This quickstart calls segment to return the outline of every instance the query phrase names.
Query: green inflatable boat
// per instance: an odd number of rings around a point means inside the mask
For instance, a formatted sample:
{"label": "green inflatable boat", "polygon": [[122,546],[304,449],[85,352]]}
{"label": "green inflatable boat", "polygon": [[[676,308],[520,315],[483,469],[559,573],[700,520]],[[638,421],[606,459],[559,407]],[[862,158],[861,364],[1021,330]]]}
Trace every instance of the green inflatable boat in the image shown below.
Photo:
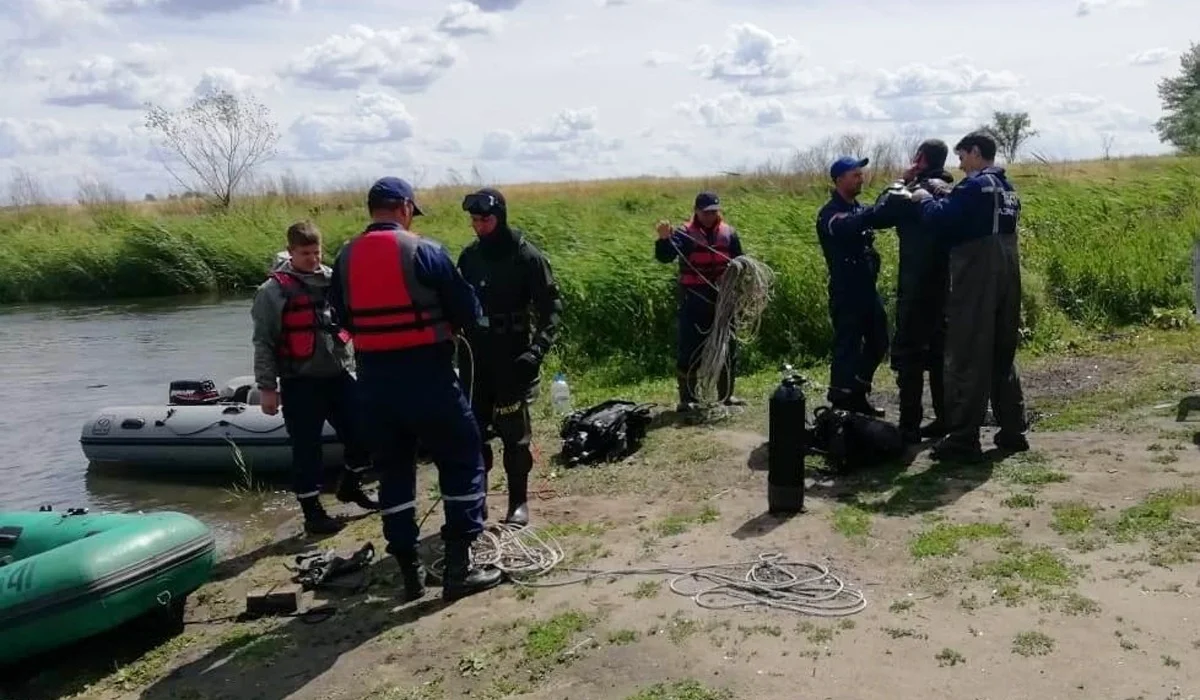
{"label": "green inflatable boat", "polygon": [[0,512],[0,667],[111,629],[155,611],[181,612],[184,599],[207,581],[215,561],[215,543],[211,529],[193,517],[177,512],[91,514],[73,509],[65,513],[45,512]]}

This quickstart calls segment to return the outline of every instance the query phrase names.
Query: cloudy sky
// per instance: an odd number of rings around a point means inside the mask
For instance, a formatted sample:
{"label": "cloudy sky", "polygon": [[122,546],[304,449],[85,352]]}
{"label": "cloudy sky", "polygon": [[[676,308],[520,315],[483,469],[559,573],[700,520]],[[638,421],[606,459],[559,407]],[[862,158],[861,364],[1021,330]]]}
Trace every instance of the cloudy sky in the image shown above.
{"label": "cloudy sky", "polygon": [[1164,152],[1151,127],[1161,112],[1155,84],[1175,71],[1200,22],[1200,4],[1192,0],[1009,0],[1003,4],[939,0],[176,0],[0,0],[0,80],[5,98],[0,117],[0,183],[17,167],[35,172],[53,196],[72,197],[81,177],[115,184],[133,197],[175,190],[143,128],[146,101],[177,108],[213,86],[251,93],[268,106],[282,136],[269,172],[292,172],[314,183],[360,182],[387,172],[428,186],[474,169],[491,182],[661,174],[694,174],[744,168],[850,131],[883,138],[895,132],[953,139],[998,109],[1027,109],[1041,134],[1030,148],[1052,158],[1099,155],[1107,142],[1113,154]]}

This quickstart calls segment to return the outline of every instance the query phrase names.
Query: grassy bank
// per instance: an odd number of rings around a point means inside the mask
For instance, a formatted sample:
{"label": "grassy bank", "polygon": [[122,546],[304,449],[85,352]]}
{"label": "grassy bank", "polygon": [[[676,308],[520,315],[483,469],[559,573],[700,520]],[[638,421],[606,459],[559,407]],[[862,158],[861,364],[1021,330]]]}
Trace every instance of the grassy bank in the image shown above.
{"label": "grassy bank", "polygon": [[[655,179],[506,187],[513,219],[549,254],[566,294],[566,325],[559,359],[569,368],[604,367],[612,381],[630,380],[671,371],[674,327],[673,269],[653,260],[653,223],[661,217],[683,218],[697,189],[713,187],[723,195],[728,218],[742,233],[747,251],[772,266],[779,273],[775,296],[748,360],[752,367],[783,359],[801,362],[826,356],[830,341],[825,268],[814,235],[815,214],[827,195],[825,179],[803,175],[769,173],[704,180]],[[1026,341],[1035,348],[1054,348],[1074,324],[1102,326],[1181,318],[1192,305],[1190,250],[1200,228],[1200,159],[1151,158],[1087,163],[1016,166],[1011,171],[1024,199],[1023,257],[1026,270]],[[326,232],[330,257],[340,243],[360,230],[364,219],[361,190],[314,195],[260,197],[244,200],[230,212],[215,213],[188,202],[30,209],[0,213],[0,254],[8,265],[0,281],[0,302],[167,295],[254,287],[261,280],[271,255],[280,249],[284,228],[298,218],[311,218]],[[427,215],[420,222],[420,232],[445,242],[455,256],[472,234],[458,203],[466,186],[437,188],[420,193]],[[889,300],[894,296],[896,249],[895,236],[885,232],[878,239],[885,266],[879,285]],[[862,197],[871,200],[884,182],[879,174]],[[640,330],[642,342],[620,342],[632,327]]]}

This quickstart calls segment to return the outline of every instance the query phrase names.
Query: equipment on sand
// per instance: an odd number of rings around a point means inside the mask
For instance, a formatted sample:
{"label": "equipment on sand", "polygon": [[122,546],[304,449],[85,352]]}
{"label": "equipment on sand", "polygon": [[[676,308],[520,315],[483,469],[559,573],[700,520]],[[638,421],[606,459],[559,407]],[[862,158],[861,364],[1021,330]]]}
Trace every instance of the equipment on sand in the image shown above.
{"label": "equipment on sand", "polygon": [[562,439],[561,456],[566,464],[571,465],[582,463],[609,462],[621,459],[639,449],[651,419],[650,410],[654,404],[642,404],[621,400],[609,400],[591,407],[573,412],[564,418],[560,433]]}
{"label": "equipment on sand", "polygon": [[814,417],[810,446],[811,451],[825,456],[827,464],[836,472],[846,472],[878,465],[901,456],[906,448],[902,434],[897,426],[882,419],[855,412],[821,406],[814,410]]}
{"label": "equipment on sand", "polygon": [[99,634],[130,621],[156,614],[181,620],[186,598],[208,580],[215,558],[214,536],[208,526],[188,515],[176,512],[89,514],[80,508],[57,514],[45,508],[39,512],[0,512],[0,667]]}
{"label": "equipment on sand", "polygon": [[[254,474],[289,473],[292,466],[291,441],[285,426],[281,410],[274,415],[265,415],[260,408],[259,393],[254,387],[253,377],[235,377],[216,393],[211,380],[183,380],[171,382],[167,405],[126,405],[105,407],[92,414],[81,427],[80,444],[85,455],[92,464],[132,466],[162,473],[200,472],[211,473],[234,473],[239,468],[236,457],[238,451],[247,468]],[[343,464],[343,448],[333,428],[326,422],[323,427],[322,454],[325,468],[337,468]]]}
{"label": "equipment on sand", "polygon": [[770,398],[768,409],[768,512],[772,514],[803,512],[805,489],[805,456],[808,444],[808,432],[806,424],[806,402],[802,387],[806,380],[795,372],[789,364],[782,369],[784,373],[780,384]]}

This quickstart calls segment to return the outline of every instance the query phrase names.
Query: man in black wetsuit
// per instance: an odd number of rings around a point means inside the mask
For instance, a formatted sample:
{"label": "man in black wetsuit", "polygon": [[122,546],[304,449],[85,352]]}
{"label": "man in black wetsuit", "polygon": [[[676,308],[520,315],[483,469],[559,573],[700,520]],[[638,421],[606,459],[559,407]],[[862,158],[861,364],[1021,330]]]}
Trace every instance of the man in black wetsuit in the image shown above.
{"label": "man in black wetsuit", "polygon": [[508,488],[508,509],[502,522],[520,526],[528,525],[527,491],[529,474],[532,468],[530,401],[537,396],[541,363],[555,342],[561,322],[562,304],[556,281],[547,258],[522,232],[508,225],[506,200],[498,190],[485,188],[465,196],[461,207],[468,213],[478,238],[463,250],[457,264],[463,276],[476,290],[486,323],[468,334],[471,353],[459,352],[459,364],[465,386],[471,390],[472,407],[484,438],[483,457],[489,473],[494,459],[489,438],[499,436],[503,447],[503,462]]}

